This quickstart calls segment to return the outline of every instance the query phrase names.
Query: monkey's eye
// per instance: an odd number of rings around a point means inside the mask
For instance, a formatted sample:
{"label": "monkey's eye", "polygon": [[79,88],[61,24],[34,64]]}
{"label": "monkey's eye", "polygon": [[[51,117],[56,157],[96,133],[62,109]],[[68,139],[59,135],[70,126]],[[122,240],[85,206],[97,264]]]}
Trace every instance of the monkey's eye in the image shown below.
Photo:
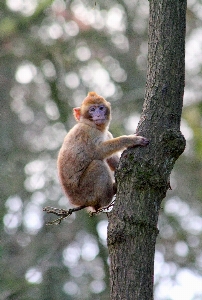
{"label": "monkey's eye", "polygon": [[103,110],[104,108],[103,104],[102,106],[99,106],[99,110]]}
{"label": "monkey's eye", "polygon": [[90,107],[89,110],[89,112],[94,112],[95,111],[95,107]]}

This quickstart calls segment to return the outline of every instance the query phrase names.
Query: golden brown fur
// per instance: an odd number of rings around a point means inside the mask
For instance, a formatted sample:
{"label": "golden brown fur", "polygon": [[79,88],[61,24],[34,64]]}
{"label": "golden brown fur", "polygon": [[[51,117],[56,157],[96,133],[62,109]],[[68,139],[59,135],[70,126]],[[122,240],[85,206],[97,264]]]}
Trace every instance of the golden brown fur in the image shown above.
{"label": "golden brown fur", "polygon": [[113,174],[119,160],[117,152],[127,147],[131,146],[140,145],[144,146],[148,144],[148,140],[142,137],[134,135],[122,136],[114,139],[112,135],[108,130],[111,114],[110,103],[98,95],[94,92],[90,92],[83,102],[80,108],[74,108],[74,114],[75,118],[78,122],[68,133],[60,150],[58,158],[58,167],[60,182],[69,200],[73,205],[78,206],[92,207],[97,211],[99,208],[107,206],[111,201],[116,191]]}

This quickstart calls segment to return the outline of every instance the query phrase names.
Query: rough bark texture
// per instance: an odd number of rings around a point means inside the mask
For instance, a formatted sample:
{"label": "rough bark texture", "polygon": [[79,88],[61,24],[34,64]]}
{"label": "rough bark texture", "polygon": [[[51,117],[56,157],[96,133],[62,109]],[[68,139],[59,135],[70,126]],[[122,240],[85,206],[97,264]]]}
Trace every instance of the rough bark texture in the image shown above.
{"label": "rough bark texture", "polygon": [[183,102],[184,82],[185,28],[186,0],[150,0],[148,67],[145,100],[141,117],[137,132],[150,139],[150,145],[144,148],[129,149],[123,153],[116,176],[118,185],[117,198],[113,210],[109,215],[108,238],[108,244],[110,260],[111,292],[111,300],[119,299],[124,300],[153,300],[153,283],[155,243],[158,232],[157,225],[160,206],[169,186],[169,176],[176,160],[185,149],[185,141],[180,131],[180,121]]}

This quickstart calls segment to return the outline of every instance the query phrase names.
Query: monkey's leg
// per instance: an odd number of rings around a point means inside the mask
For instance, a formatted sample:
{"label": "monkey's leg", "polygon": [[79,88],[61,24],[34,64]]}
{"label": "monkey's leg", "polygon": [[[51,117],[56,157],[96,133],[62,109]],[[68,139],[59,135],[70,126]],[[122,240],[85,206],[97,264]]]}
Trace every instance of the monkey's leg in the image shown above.
{"label": "monkey's leg", "polygon": [[82,205],[84,206],[81,206],[74,208],[68,210],[55,208],[51,207],[47,207],[43,208],[43,212],[44,211],[48,213],[52,213],[58,216],[61,216],[55,220],[51,222],[49,222],[45,225],[54,225],[52,224],[58,225],[60,224],[62,220],[66,218],[74,212],[84,209],[86,206]]}

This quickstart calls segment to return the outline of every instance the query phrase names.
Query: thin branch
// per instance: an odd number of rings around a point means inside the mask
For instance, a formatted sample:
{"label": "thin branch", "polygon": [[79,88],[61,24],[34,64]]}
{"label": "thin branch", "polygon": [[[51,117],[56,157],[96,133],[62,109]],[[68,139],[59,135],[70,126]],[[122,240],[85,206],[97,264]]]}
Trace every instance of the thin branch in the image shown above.
{"label": "thin branch", "polygon": [[[65,209],[61,209],[48,206],[44,208],[43,207],[43,211],[47,212],[48,214],[51,213],[56,215],[60,217],[56,219],[45,224],[48,225],[59,225],[60,223],[74,212],[81,210],[87,207],[85,206],[81,206],[67,210]],[[100,213],[108,213],[110,208],[112,208],[114,204],[115,200],[114,200],[106,207],[101,208],[94,212],[89,212],[89,215],[92,216],[96,215]]]}
{"label": "thin branch", "polygon": [[56,215],[60,217],[58,218],[53,221],[47,223],[46,225],[59,225],[63,219],[65,219],[74,212],[84,209],[87,206],[78,206],[80,207],[73,208],[68,210],[62,209],[51,207],[47,207],[43,208],[43,212],[44,211],[48,213],[51,213]]}

